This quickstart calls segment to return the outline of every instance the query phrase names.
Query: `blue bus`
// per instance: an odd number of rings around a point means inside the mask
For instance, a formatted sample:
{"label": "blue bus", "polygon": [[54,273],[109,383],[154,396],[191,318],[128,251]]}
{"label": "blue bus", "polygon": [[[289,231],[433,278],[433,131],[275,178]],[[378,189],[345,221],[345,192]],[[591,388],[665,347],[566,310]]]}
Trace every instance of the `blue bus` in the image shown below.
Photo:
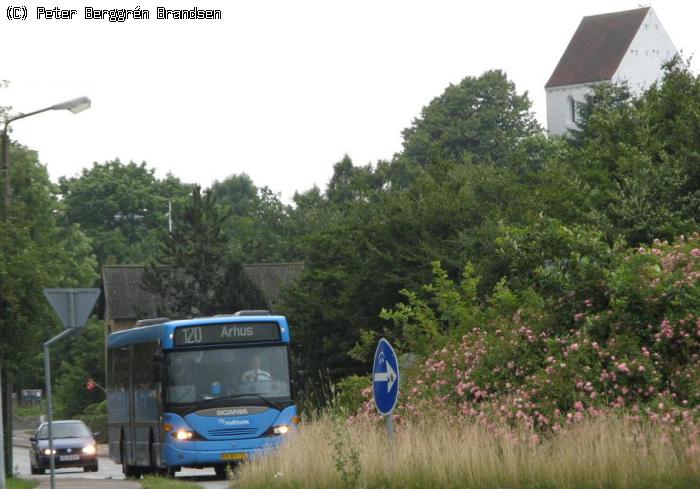
{"label": "blue bus", "polygon": [[129,478],[151,473],[173,475],[183,467],[214,468],[218,476],[224,477],[227,466],[249,460],[278,446],[299,421],[294,400],[294,386],[291,378],[290,331],[285,317],[267,314],[263,311],[241,311],[233,315],[172,321],[165,318],[141,321],[134,328],[110,334],[107,341],[107,394],[110,459],[122,465],[124,474]]}

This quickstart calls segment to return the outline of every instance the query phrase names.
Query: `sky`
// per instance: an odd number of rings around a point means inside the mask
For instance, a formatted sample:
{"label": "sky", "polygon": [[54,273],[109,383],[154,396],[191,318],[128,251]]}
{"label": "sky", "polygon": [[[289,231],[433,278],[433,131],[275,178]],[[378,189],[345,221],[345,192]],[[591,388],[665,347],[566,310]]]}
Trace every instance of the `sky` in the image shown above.
{"label": "sky", "polygon": [[[247,173],[258,186],[267,186],[286,200],[316,185],[324,189],[332,173],[333,164],[348,154],[358,166],[390,158],[401,149],[401,133],[433,98],[466,76],[477,76],[489,69],[503,69],[521,92],[528,91],[538,121],[547,123],[544,86],[583,16],[636,8],[642,4],[619,0],[556,1],[358,0],[350,1],[263,0],[242,2],[233,0],[144,0],[140,2],[54,0],[54,4],[15,0],[1,0],[0,31],[4,39],[0,77],[11,84],[0,90],[0,106],[12,106],[14,113],[29,112],[83,95],[93,100],[91,109],[76,115],[63,111],[52,111],[12,123],[12,138],[37,151],[53,180],[79,175],[83,168],[114,159],[147,163],[161,178],[168,173],[206,187],[233,174]],[[687,58],[700,50],[700,2],[668,0],[651,4],[675,45]],[[84,8],[133,8],[149,9],[150,19],[116,23],[84,19]],[[220,9],[222,20],[156,20],[156,7]],[[36,19],[36,7],[76,9],[73,20]],[[7,20],[9,6],[27,6],[27,20]]]}

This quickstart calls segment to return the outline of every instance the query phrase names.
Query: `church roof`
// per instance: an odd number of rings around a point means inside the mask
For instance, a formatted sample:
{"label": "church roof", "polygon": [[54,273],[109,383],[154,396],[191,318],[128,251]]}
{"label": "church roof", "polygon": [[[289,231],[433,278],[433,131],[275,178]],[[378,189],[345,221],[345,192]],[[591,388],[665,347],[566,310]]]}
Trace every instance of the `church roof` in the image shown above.
{"label": "church roof", "polygon": [[646,7],[637,9],[584,17],[545,87],[553,87],[610,80],[613,76],[641,25],[650,8]]}

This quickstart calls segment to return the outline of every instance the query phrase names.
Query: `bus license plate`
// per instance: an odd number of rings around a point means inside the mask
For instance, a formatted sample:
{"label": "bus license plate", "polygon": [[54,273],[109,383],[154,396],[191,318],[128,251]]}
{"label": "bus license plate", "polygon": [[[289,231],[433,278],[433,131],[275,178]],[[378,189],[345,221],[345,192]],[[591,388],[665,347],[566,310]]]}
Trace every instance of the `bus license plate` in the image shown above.
{"label": "bus license plate", "polygon": [[80,455],[67,455],[63,456],[60,456],[59,459],[61,461],[71,461],[78,460],[80,459]]}
{"label": "bus license plate", "polygon": [[245,453],[224,453],[222,454],[221,455],[221,459],[224,460],[247,460],[247,454]]}

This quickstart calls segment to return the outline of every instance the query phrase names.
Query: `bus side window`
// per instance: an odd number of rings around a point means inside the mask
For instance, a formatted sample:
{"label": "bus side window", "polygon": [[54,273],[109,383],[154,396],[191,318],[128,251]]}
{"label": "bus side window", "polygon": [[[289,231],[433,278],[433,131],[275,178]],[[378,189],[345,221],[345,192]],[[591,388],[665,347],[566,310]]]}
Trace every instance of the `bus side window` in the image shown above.
{"label": "bus side window", "polygon": [[131,364],[129,346],[125,346],[116,349],[114,352],[113,361],[113,373],[111,381],[114,390],[127,390],[129,386],[130,368]]}

